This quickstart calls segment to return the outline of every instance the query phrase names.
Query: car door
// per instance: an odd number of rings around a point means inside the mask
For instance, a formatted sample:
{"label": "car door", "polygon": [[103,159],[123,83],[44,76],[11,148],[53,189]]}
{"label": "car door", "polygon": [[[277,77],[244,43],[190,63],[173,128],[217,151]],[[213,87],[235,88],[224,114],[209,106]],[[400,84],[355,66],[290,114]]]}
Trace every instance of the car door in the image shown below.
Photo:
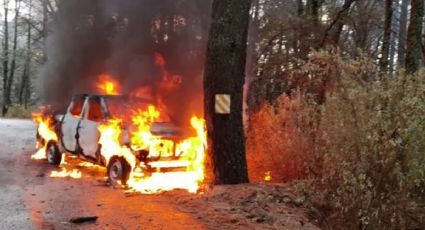
{"label": "car door", "polygon": [[88,103],[86,103],[86,107],[84,109],[84,116],[80,123],[79,136],[79,144],[81,148],[83,153],[86,157],[97,158],[96,154],[99,146],[99,142],[100,134],[98,128],[101,122],[105,121],[106,118],[104,109],[103,109],[100,97],[93,96],[89,98]]}
{"label": "car door", "polygon": [[77,145],[77,133],[78,127],[83,111],[83,107],[85,103],[86,97],[84,96],[77,96],[79,97],[74,97],[72,101],[69,106],[67,111],[63,118],[61,126],[61,131],[62,135],[61,140],[62,144],[66,151],[73,153],[77,152],[76,151]]}

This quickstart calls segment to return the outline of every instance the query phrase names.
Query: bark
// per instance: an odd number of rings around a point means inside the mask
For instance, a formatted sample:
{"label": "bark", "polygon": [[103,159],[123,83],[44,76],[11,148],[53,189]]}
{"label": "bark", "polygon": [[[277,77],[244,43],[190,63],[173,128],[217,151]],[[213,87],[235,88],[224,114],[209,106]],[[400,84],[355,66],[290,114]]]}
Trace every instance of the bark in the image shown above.
{"label": "bark", "polygon": [[384,32],[382,46],[381,53],[380,66],[382,71],[388,71],[389,65],[389,58],[391,39],[391,27],[392,23],[393,7],[393,0],[386,0],[385,3],[385,13],[384,28]]}
{"label": "bark", "polygon": [[422,24],[424,13],[424,0],[411,0],[411,14],[410,21],[407,34],[407,41],[406,39],[407,50],[405,64],[406,72],[411,73],[416,72],[420,67],[423,59],[422,54]]}
{"label": "bark", "polygon": [[[27,35],[26,54],[24,68],[21,79],[19,90],[19,94],[18,96],[20,105],[25,105],[25,109],[28,105],[28,101],[30,96],[29,92],[29,88],[30,82],[29,77],[31,62],[31,47],[32,31],[32,27],[30,23],[27,24]],[[29,13],[31,19],[32,7],[32,1],[30,0],[29,3]],[[29,19],[28,19],[28,23],[31,20]]]}
{"label": "bark", "polygon": [[[247,38],[249,18],[250,0],[214,0],[213,4],[212,23],[209,36],[205,69],[204,86],[205,114],[208,132],[208,149],[211,162],[211,166],[214,173],[214,184],[231,184],[244,183],[248,182],[247,167],[245,152],[245,141],[243,125],[243,90],[245,70],[247,46]],[[215,94],[227,94],[231,95],[231,114],[215,114]]]}
{"label": "bark", "polygon": [[6,114],[8,109],[12,103],[11,99],[11,95],[12,87],[14,82],[16,70],[17,49],[18,41],[18,23],[20,11],[20,0],[15,0],[15,11],[14,28],[14,32],[13,41],[11,63],[9,71],[8,84],[7,90],[6,105]]}
{"label": "bark", "polygon": [[331,45],[336,46],[340,43],[339,42],[343,27],[345,25],[347,17],[349,16],[349,12],[352,5],[356,0],[345,0],[344,4],[343,5],[337,14],[335,18],[325,32],[322,42],[320,46],[322,47],[326,44],[330,44]]}
{"label": "bark", "polygon": [[297,12],[298,16],[300,16],[304,14],[304,7],[303,0],[297,0]]}
{"label": "bark", "polygon": [[46,46],[47,42],[48,28],[48,12],[49,14],[48,7],[48,0],[44,0],[42,1],[43,13],[42,23],[43,30],[42,35],[43,45],[44,43],[43,51],[42,62],[45,63],[46,63],[48,59],[47,54]]}
{"label": "bark", "polygon": [[399,66],[404,66],[405,63],[406,43],[407,24],[408,18],[408,11],[409,1],[411,0],[402,0],[400,10],[399,26],[398,43],[398,58],[397,58]]}
{"label": "bark", "polygon": [[318,25],[319,23],[319,10],[321,3],[320,4],[319,0],[307,0],[307,7],[309,16],[311,19],[314,25]]}
{"label": "bark", "polygon": [[[303,13],[304,22],[299,26],[298,41],[299,39],[299,51],[297,57],[299,59],[306,59],[311,50],[312,47],[316,47],[318,44],[317,40],[319,24],[319,11],[320,5],[319,0],[307,0],[304,11],[300,10],[296,13]],[[303,2],[298,2],[301,4]],[[299,8],[302,6],[298,6]]]}
{"label": "bark", "polygon": [[2,115],[5,116],[7,112],[8,108],[7,101],[8,83],[9,65],[9,27],[8,18],[9,8],[8,10],[9,1],[7,0],[3,0],[4,6],[4,25],[3,23],[4,31],[3,52],[3,98]]}
{"label": "bark", "polygon": [[[293,38],[293,44],[294,54],[293,54],[295,58],[300,59],[302,58],[302,53],[301,55],[304,45],[303,41],[302,43],[302,37],[303,39],[302,33],[303,23],[301,22],[297,22],[297,26],[294,27]],[[302,18],[305,12],[305,8],[304,5],[303,0],[298,0],[297,3],[297,14],[298,18]]]}
{"label": "bark", "polygon": [[392,24],[390,44],[389,59],[389,63],[388,67],[390,72],[393,72],[395,69],[395,60],[397,49],[396,50],[397,44],[397,40],[395,31],[396,29],[394,23]]}
{"label": "bark", "polygon": [[259,55],[256,48],[259,41],[260,17],[259,19],[260,7],[260,0],[253,0],[252,5],[252,13],[250,22],[248,39],[247,58],[247,62],[246,75],[247,73],[246,81],[246,85],[245,98],[247,98],[247,110],[248,114],[252,108],[257,107],[250,99],[253,97],[259,97],[258,92],[251,90],[251,88],[254,85],[259,83],[257,80],[257,60]]}

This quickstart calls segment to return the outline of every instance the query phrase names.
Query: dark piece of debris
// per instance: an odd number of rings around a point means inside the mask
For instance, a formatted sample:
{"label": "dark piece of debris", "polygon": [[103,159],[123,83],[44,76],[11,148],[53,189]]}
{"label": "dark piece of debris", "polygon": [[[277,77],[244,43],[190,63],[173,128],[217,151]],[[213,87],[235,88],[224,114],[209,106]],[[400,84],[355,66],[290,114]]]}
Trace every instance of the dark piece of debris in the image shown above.
{"label": "dark piece of debris", "polygon": [[79,224],[87,222],[95,222],[98,218],[98,216],[89,216],[85,217],[78,217],[70,219],[69,222],[76,224]]}

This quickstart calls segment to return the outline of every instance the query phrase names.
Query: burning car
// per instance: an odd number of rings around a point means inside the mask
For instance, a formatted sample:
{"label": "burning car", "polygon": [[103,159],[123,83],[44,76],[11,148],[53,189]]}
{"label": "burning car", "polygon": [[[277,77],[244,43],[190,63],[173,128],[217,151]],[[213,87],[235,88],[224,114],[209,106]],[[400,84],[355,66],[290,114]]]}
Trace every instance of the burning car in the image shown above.
{"label": "burning car", "polygon": [[64,153],[73,155],[83,160],[106,167],[108,179],[112,184],[127,184],[136,188],[141,184],[144,190],[147,185],[152,186],[152,182],[146,183],[147,178],[153,178],[160,175],[165,176],[171,175],[175,172],[179,172],[178,177],[186,182],[188,190],[193,190],[203,179],[203,167],[205,147],[204,121],[192,116],[191,123],[194,132],[190,133],[181,128],[176,126],[170,117],[159,111],[152,101],[145,99],[136,99],[124,96],[114,95],[84,95],[74,96],[64,114],[49,115],[41,114],[34,116],[38,125],[37,136],[37,144],[42,147],[37,155],[45,155],[49,164],[60,165]]}

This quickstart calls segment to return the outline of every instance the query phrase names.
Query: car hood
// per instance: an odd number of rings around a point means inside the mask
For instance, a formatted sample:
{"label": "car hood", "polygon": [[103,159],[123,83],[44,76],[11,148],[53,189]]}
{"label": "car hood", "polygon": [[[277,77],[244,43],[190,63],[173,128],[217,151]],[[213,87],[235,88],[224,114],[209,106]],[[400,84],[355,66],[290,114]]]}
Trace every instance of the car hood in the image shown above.
{"label": "car hood", "polygon": [[152,124],[150,130],[152,134],[156,136],[167,137],[173,138],[174,137],[182,137],[184,134],[183,130],[179,127],[171,123],[161,122],[156,122]]}

